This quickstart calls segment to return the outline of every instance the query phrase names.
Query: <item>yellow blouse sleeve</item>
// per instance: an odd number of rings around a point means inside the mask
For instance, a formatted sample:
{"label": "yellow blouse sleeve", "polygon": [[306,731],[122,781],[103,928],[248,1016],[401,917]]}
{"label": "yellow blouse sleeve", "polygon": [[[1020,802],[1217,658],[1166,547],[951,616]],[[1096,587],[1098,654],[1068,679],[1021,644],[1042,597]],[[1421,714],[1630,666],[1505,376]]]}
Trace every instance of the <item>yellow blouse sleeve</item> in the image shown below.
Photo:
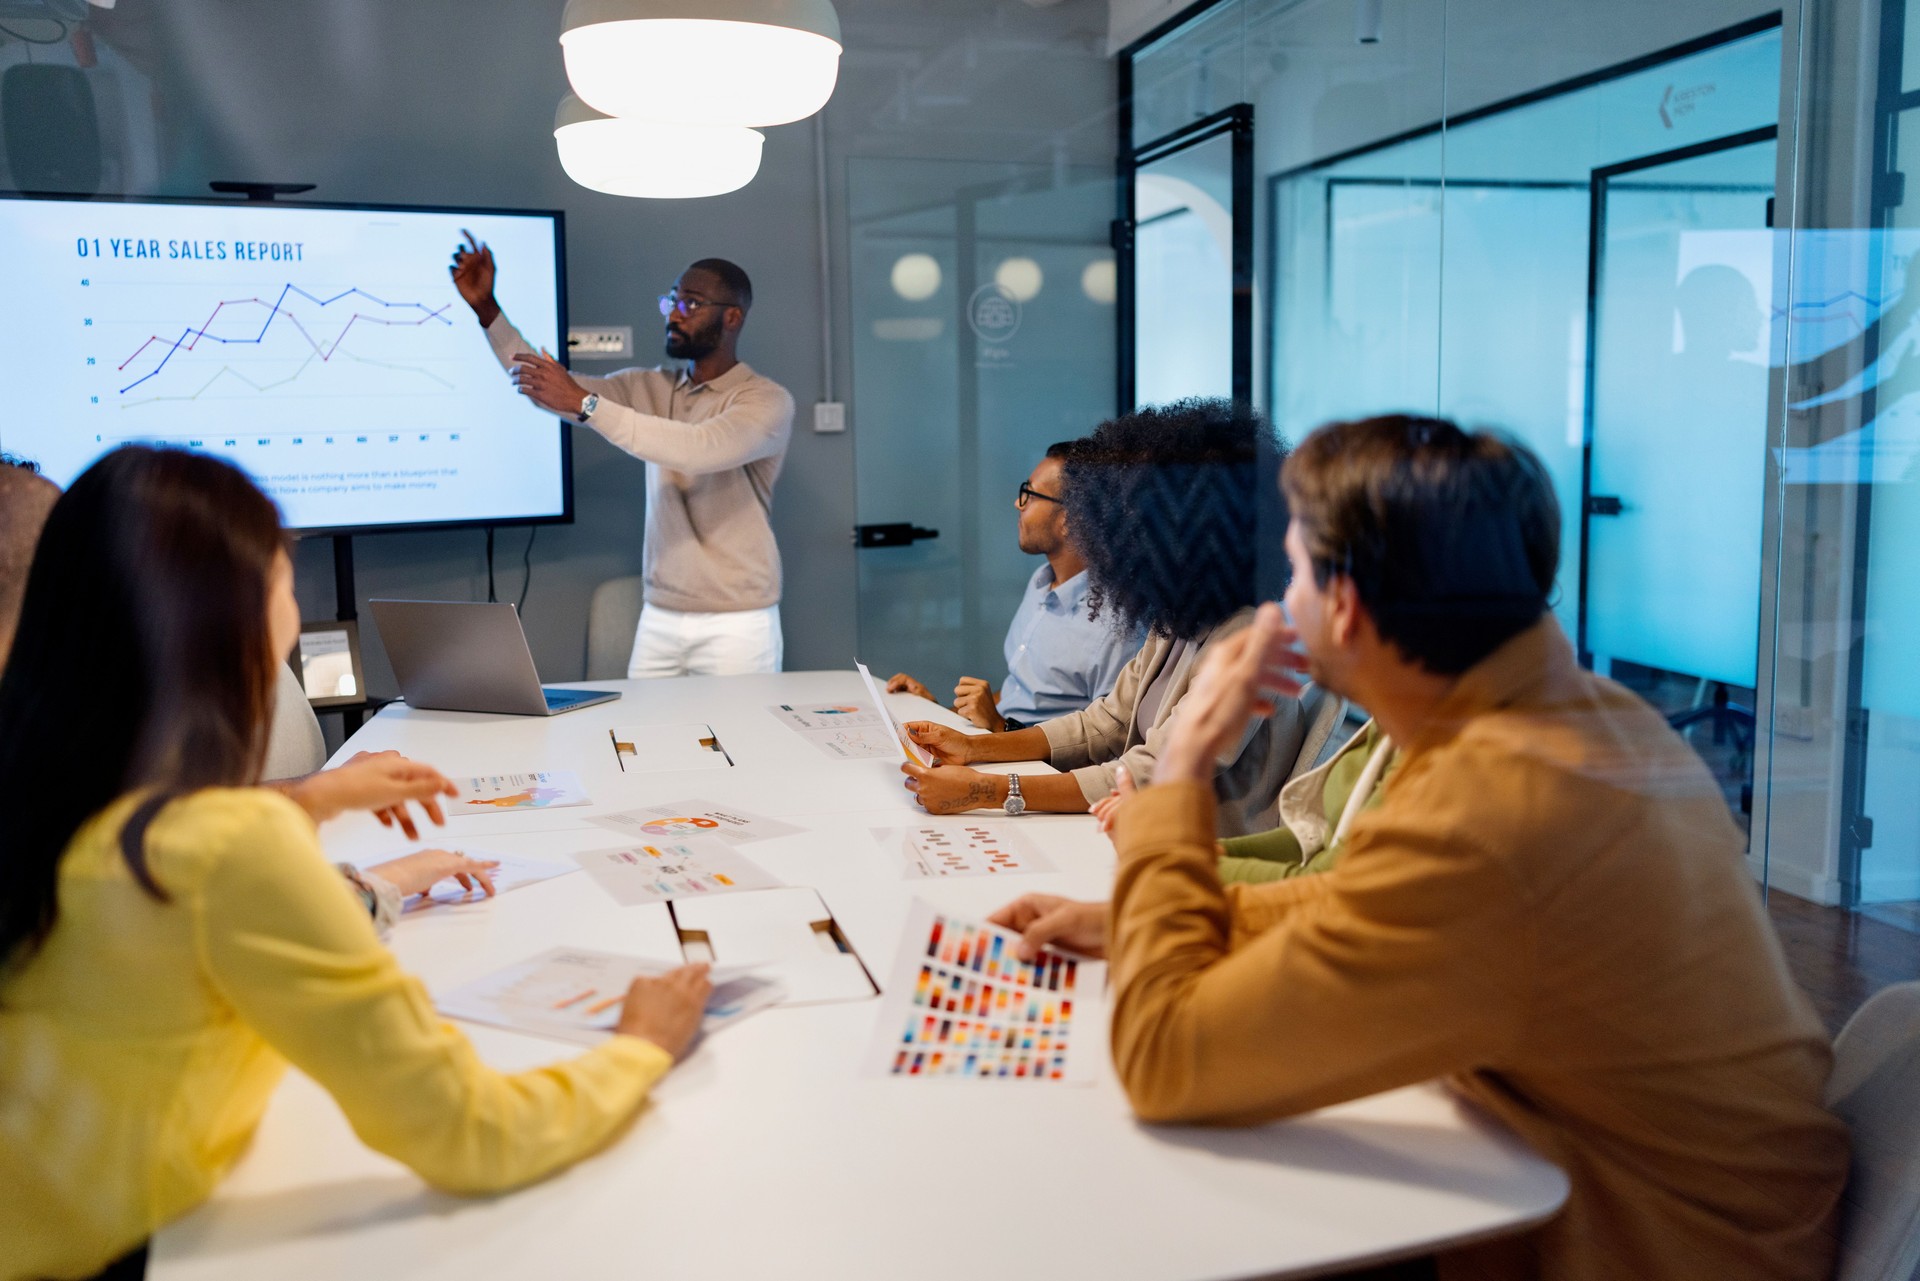
{"label": "yellow blouse sleeve", "polygon": [[266,1042],[332,1093],[363,1142],[404,1163],[437,1188],[466,1193],[497,1191],[540,1178],[599,1148],[629,1119],[673,1060],[647,1041],[621,1036],[565,1062],[520,1073],[499,1073],[482,1062],[464,1035],[437,1017],[423,985],[403,972],[376,935],[367,914],[322,855],[309,820],[290,801],[263,793],[235,792],[231,804],[242,811],[210,855],[196,894],[199,944],[211,982]]}

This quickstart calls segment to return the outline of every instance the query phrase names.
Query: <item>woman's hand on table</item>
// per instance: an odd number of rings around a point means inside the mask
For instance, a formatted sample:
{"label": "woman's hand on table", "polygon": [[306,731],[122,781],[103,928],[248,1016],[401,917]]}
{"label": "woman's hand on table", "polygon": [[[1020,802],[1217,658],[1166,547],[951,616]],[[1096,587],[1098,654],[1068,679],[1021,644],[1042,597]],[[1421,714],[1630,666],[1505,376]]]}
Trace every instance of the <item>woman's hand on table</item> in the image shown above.
{"label": "woman's hand on table", "polygon": [[896,674],[890,678],[885,688],[887,693],[906,693],[932,701],[936,701],[927,687],[909,674],[902,672]]}
{"label": "woman's hand on table", "polygon": [[442,880],[452,878],[468,891],[478,887],[490,898],[497,892],[490,875],[499,865],[497,861],[473,859],[453,850],[429,849],[365,868],[368,873],[378,876],[394,886],[404,898],[426,893]]}
{"label": "woman's hand on table", "polygon": [[941,765],[929,768],[910,761],[900,767],[907,777],[904,786],[929,814],[954,814],[982,808],[998,807],[1004,805],[1007,785],[1004,776],[986,774],[959,766]]}
{"label": "woman's hand on table", "polygon": [[1106,957],[1108,934],[1108,903],[1079,901],[1049,894],[1028,894],[1008,904],[988,917],[989,924],[1021,933],[1022,938],[1016,950],[1022,960],[1032,961],[1043,948],[1057,948],[1096,958]]}
{"label": "woman's hand on table", "polygon": [[707,963],[686,965],[656,978],[635,978],[626,996],[615,1033],[645,1039],[665,1051],[677,1062],[684,1056],[699,1030],[712,987]]}

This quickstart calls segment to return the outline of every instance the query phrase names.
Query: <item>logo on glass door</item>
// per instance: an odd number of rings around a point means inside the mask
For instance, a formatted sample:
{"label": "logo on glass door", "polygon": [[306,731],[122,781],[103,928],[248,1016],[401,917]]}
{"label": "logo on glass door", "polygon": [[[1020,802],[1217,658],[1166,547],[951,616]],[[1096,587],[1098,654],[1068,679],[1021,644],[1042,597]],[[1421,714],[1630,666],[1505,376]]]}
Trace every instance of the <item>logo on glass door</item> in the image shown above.
{"label": "logo on glass door", "polygon": [[967,313],[970,326],[981,341],[991,344],[1008,342],[1019,329],[1022,318],[1021,304],[998,282],[990,282],[977,288],[970,300]]}

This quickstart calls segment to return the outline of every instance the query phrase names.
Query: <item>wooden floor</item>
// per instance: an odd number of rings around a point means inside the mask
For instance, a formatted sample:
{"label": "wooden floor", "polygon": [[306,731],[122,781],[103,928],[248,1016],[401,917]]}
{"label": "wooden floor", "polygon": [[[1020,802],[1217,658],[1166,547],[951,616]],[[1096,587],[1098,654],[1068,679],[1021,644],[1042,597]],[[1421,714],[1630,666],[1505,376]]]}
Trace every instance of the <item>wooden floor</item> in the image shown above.
{"label": "wooden floor", "polygon": [[[1841,908],[1818,905],[1774,889],[1767,894],[1767,905],[1793,974],[1812,999],[1830,1032],[1837,1032],[1851,1014],[1873,993],[1890,984],[1920,978],[1920,933]],[[1884,914],[1896,919],[1909,916],[1920,922],[1915,904],[1889,905]]]}

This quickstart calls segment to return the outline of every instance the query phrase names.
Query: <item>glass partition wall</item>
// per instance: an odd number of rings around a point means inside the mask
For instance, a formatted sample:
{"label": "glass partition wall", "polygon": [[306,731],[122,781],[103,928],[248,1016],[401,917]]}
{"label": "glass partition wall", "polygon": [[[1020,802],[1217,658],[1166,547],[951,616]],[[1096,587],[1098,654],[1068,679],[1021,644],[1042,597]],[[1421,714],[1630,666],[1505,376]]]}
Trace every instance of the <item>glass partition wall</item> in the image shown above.
{"label": "glass partition wall", "polygon": [[[1585,662],[1634,689],[1666,714],[1721,780],[1730,811],[1750,835],[1749,863],[1800,974],[1834,1025],[1876,986],[1920,973],[1920,681],[1901,641],[1920,627],[1920,489],[1920,288],[1920,193],[1909,197],[1905,174],[1919,163],[1920,60],[1902,0],[1769,4],[1700,0],[1598,6],[1574,0],[1514,5],[1488,0],[1220,0],[1125,49],[1122,157],[1238,109],[1250,120],[1254,161],[1253,396],[1291,440],[1332,419],[1406,409],[1502,428],[1525,440],[1549,466],[1563,507],[1563,559],[1554,608]],[[1136,313],[1119,377],[1146,401],[1213,390],[1219,374],[1148,334],[1169,315]],[[1155,262],[1141,169],[1134,181],[1132,257],[1144,297]]]}

